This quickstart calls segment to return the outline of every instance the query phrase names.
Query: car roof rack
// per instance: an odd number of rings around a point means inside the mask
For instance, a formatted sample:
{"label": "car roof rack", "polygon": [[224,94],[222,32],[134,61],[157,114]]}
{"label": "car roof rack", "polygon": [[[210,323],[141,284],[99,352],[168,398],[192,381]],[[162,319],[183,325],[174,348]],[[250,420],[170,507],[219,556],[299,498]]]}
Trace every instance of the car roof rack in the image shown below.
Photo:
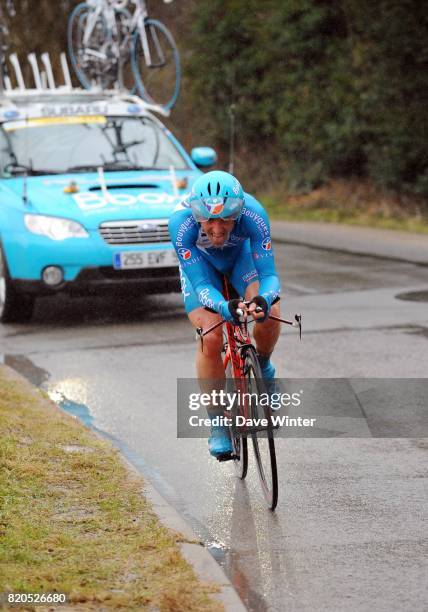
{"label": "car roof rack", "polygon": [[56,84],[49,54],[45,52],[39,57],[44,70],[40,70],[39,61],[35,53],[30,53],[27,57],[31,70],[33,88],[27,86],[18,56],[15,52],[9,56],[8,60],[13,69],[15,87],[8,73],[3,78],[3,85],[0,89],[0,110],[7,108],[11,110],[19,106],[35,104],[81,104],[101,102],[112,103],[125,103],[138,105],[142,109],[159,114],[165,117],[169,117],[170,111],[159,105],[149,104],[140,97],[118,88],[107,90],[95,86],[89,90],[73,86],[70,72],[65,52],[60,54],[60,63],[63,80],[62,86]]}

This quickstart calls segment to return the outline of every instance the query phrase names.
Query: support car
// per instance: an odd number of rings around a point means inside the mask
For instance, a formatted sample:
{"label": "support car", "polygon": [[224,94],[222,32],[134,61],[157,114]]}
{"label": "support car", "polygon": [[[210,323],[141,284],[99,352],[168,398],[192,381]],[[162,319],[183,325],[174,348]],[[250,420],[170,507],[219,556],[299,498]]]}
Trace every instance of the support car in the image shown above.
{"label": "support car", "polygon": [[63,292],[71,294],[93,294],[103,292],[115,295],[120,291],[147,293],[176,291],[180,289],[178,263],[168,233],[168,219],[175,206],[185,195],[201,172],[200,168],[212,165],[217,158],[212,148],[198,147],[189,155],[149,106],[140,99],[111,92],[57,91],[14,91],[3,94],[0,100],[0,321],[5,322],[29,320],[37,296]]}

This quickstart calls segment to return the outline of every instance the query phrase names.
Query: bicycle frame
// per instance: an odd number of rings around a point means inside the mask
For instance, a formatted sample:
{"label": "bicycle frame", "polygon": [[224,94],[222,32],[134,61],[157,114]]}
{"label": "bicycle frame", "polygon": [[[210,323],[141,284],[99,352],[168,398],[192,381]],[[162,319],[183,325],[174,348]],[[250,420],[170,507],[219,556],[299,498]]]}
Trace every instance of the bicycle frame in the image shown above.
{"label": "bicycle frame", "polygon": [[[252,343],[248,326],[253,320],[244,314],[241,321],[232,323],[221,320],[205,330],[198,328],[197,333],[203,346],[203,337],[219,327],[225,325],[227,340],[225,344],[225,356],[223,361],[224,369],[231,367],[235,390],[238,391],[238,396],[232,407],[232,422],[230,426],[230,435],[232,446],[232,453],[218,456],[219,461],[233,460],[238,477],[242,480],[246,477],[248,466],[248,450],[247,439],[251,437],[261,485],[264,496],[270,510],[275,510],[278,500],[278,473],[273,431],[277,427],[271,423],[272,410],[270,406],[265,404],[262,410],[263,420],[258,417],[258,411],[255,421],[247,417],[254,416],[254,407],[251,403],[253,395],[253,384],[256,391],[256,398],[261,394],[266,394],[267,389],[264,381],[255,347]],[[270,314],[269,318],[299,328],[300,339],[302,330],[301,321],[301,315],[296,314],[292,322]],[[228,302],[231,297],[227,278],[223,276],[223,295]],[[243,423],[237,419],[238,415],[244,417]],[[260,435],[265,437],[265,444],[260,443],[263,439]],[[250,302],[244,302],[247,307]]]}
{"label": "bicycle frame", "polygon": [[[135,30],[138,24],[143,24],[145,20],[149,17],[148,12],[147,6],[145,0],[130,0],[131,3],[135,5],[135,9],[131,21],[131,31]],[[168,4],[174,0],[164,0],[164,4]]]}
{"label": "bicycle frame", "polygon": [[[248,324],[253,321],[246,319],[241,323],[232,323],[222,320],[214,324],[204,331],[201,327],[196,330],[203,347],[203,337],[219,327],[224,325],[226,329],[226,336],[227,338],[225,355],[223,361],[225,373],[229,363],[231,367],[232,376],[241,393],[245,392],[244,370],[245,366],[243,355],[243,349],[252,345],[251,337],[248,328]],[[230,291],[229,284],[225,276],[223,279],[223,294],[226,300],[230,300]],[[243,414],[248,415],[248,408],[245,402]]]}
{"label": "bicycle frame", "polygon": [[[225,323],[227,339],[227,349],[223,363],[225,371],[229,363],[231,364],[233,378],[239,378],[242,376],[243,368],[243,362],[241,352],[242,346],[251,345],[251,338],[248,329],[248,324],[246,320],[240,324]],[[224,278],[223,285],[223,292],[226,300],[230,300],[230,293],[227,281]]]}
{"label": "bicycle frame", "polygon": [[[219,327],[224,325],[226,329],[227,345],[223,364],[225,372],[230,363],[232,373],[232,377],[237,381],[244,381],[245,368],[244,353],[246,347],[254,347],[248,328],[249,323],[253,322],[253,319],[246,318],[240,323],[232,323],[222,320],[214,324],[205,330],[198,328],[197,333],[203,346],[203,337]],[[301,315],[296,314],[293,322],[273,315],[269,315],[270,319],[275,320],[299,328],[299,334],[300,340],[302,335]],[[226,277],[223,277],[223,295],[228,302],[231,299],[230,286]],[[246,404],[244,406],[244,413],[248,412]],[[240,390],[245,392],[245,389]]]}
{"label": "bicycle frame", "polygon": [[[106,41],[104,47],[110,43],[112,39],[111,33],[116,34],[117,26],[115,18],[115,12],[124,9],[127,3],[115,3],[108,0],[88,0],[88,5],[93,9],[88,19],[83,38],[83,43],[87,50],[88,55],[92,55],[101,59],[107,59],[106,54],[96,50],[90,49],[88,45],[96,24],[101,15],[105,19],[110,40]],[[128,30],[130,36],[137,31],[141,39],[142,46],[145,62],[148,67],[156,67],[165,63],[165,57],[157,35],[155,31],[151,31],[151,35],[158,59],[160,63],[155,63],[152,59],[145,23],[148,18],[148,12],[146,4],[144,0],[131,0],[135,5],[135,9],[130,19]],[[126,47],[128,42],[124,41],[122,46]]]}
{"label": "bicycle frame", "polygon": [[132,15],[131,24],[131,31],[135,30],[138,24],[143,23],[148,17],[148,12],[145,0],[132,0],[132,3],[135,4],[135,9]]}
{"label": "bicycle frame", "polygon": [[115,19],[115,8],[106,0],[94,0],[88,2],[89,6],[94,7],[88,19],[87,25],[85,29],[83,40],[84,45],[88,47],[88,43],[98,19],[102,15],[105,20],[109,32],[113,32],[116,26]]}
{"label": "bicycle frame", "polygon": [[[160,20],[150,18],[145,0],[84,0],[74,8],[69,17],[67,33],[68,47],[71,61],[77,77],[85,89],[89,89],[96,84],[106,88],[112,85],[121,89],[126,89],[133,93],[137,90],[145,101],[170,109],[175,104],[179,92],[181,76],[179,53],[172,34]],[[167,4],[173,0],[163,0]]]}

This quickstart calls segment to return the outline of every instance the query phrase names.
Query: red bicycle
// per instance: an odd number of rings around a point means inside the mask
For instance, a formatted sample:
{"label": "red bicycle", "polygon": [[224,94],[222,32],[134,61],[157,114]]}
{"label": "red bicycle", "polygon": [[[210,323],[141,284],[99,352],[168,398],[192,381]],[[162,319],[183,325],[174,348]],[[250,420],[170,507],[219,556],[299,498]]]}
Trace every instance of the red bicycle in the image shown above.
{"label": "red bicycle", "polygon": [[[242,322],[232,323],[222,320],[205,330],[198,328],[197,333],[202,343],[205,336],[224,324],[224,355],[223,362],[227,379],[233,381],[235,400],[230,412],[230,434],[234,453],[219,458],[220,461],[233,460],[237,475],[241,479],[246,478],[248,467],[248,437],[251,436],[262,491],[268,507],[272,510],[276,508],[278,497],[278,478],[273,426],[271,418],[272,414],[266,382],[263,378],[256,349],[252,342],[248,327],[253,320],[243,313]],[[272,315],[268,318],[299,328],[300,339],[302,334],[301,315],[296,314],[293,322]],[[223,294],[226,300],[238,297],[226,277],[223,279]],[[249,302],[242,300],[246,306]]]}

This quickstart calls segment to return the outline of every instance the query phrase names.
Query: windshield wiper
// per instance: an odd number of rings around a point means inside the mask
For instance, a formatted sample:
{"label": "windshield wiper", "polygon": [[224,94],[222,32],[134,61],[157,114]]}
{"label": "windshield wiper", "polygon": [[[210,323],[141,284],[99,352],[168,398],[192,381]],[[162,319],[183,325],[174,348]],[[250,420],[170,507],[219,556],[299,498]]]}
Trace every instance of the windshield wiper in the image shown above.
{"label": "windshield wiper", "polygon": [[67,171],[68,173],[77,172],[97,172],[100,167],[105,171],[121,171],[138,170],[142,171],[145,170],[155,170],[158,168],[152,167],[127,164],[123,164],[119,162],[113,162],[111,163],[107,163],[96,165],[79,165],[70,167]]}
{"label": "windshield wiper", "polygon": [[68,173],[77,172],[96,172],[100,166],[96,165],[91,165],[87,164],[89,165],[79,165],[73,166],[64,171]]}
{"label": "windshield wiper", "polygon": [[106,164],[102,167],[106,171],[129,171],[136,170],[140,171],[155,170],[159,170],[159,168],[152,166],[144,166],[129,164],[120,165],[115,163],[116,164]]}
{"label": "windshield wiper", "polygon": [[44,169],[35,169],[31,166],[15,161],[8,164],[4,167],[4,172],[14,175],[25,174],[29,176],[36,176],[57,174],[60,173],[56,170]]}

